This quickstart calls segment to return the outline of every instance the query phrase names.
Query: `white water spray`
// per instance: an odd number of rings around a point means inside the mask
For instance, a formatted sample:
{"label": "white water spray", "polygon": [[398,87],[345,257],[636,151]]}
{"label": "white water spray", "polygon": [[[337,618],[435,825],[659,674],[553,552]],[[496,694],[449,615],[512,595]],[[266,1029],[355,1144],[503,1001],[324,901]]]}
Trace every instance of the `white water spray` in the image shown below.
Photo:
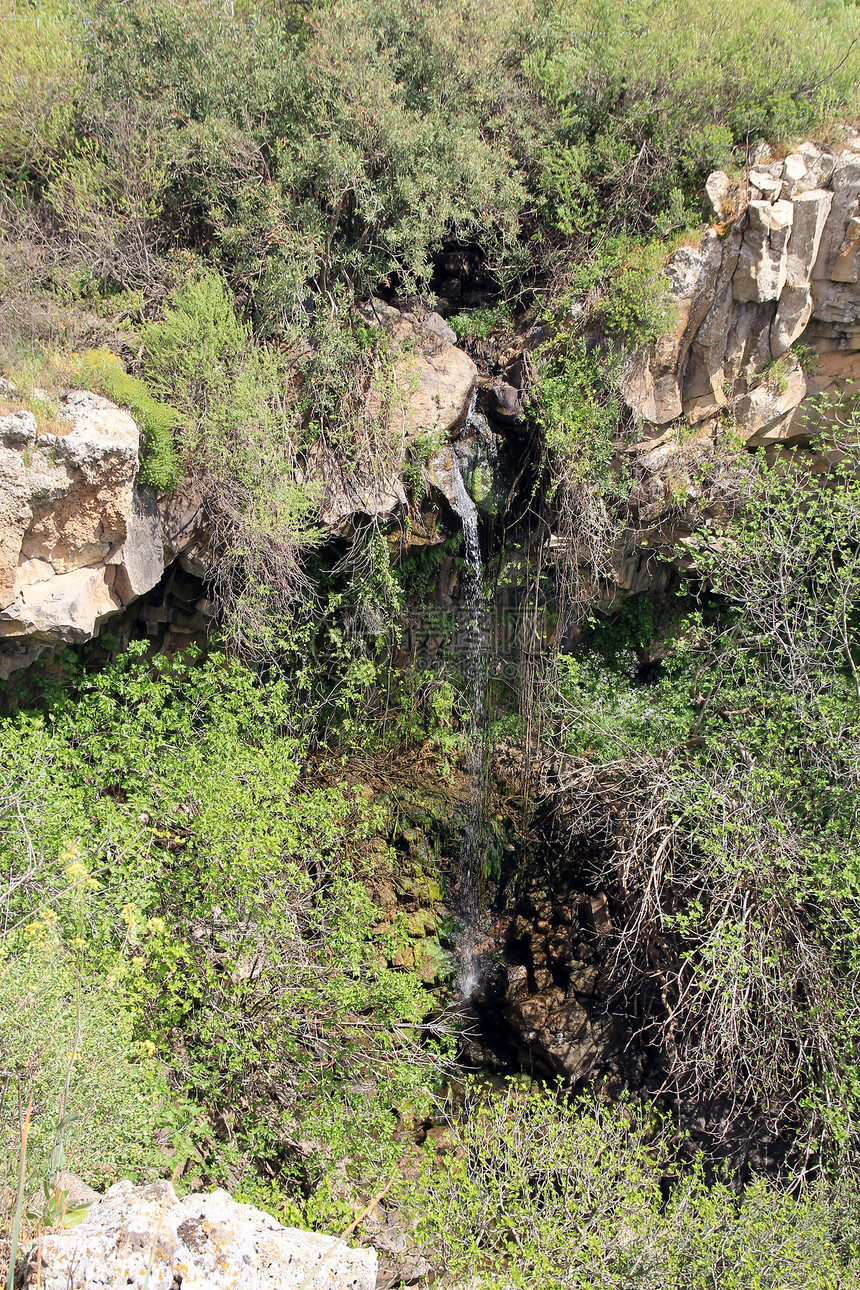
{"label": "white water spray", "polygon": [[486,779],[484,730],[488,624],[484,594],[477,508],[467,492],[456,456],[452,452],[451,503],[462,523],[467,567],[463,581],[464,622],[461,635],[464,647],[463,666],[470,708],[468,736],[467,769],[471,780],[471,791],[467,809],[467,821],[462,844],[459,895],[460,914],[463,924],[458,982],[461,995],[466,1001],[474,995],[481,978],[480,951],[485,935],[482,925],[486,918],[482,890],[487,839],[486,830]]}

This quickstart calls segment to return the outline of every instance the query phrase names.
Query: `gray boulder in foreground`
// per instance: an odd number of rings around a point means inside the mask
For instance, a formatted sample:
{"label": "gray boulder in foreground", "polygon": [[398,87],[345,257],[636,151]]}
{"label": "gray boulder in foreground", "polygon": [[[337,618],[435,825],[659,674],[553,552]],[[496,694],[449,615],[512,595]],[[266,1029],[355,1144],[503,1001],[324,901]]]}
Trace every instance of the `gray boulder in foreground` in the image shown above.
{"label": "gray boulder in foreground", "polygon": [[316,1267],[307,1290],[375,1290],[378,1257],[374,1251],[352,1249],[331,1237],[285,1227],[253,1206],[237,1203],[224,1190],[189,1195],[180,1201],[169,1181],[136,1186],[126,1180],[112,1186],[98,1202],[91,1204],[85,1221],[66,1232],[46,1235],[28,1251],[22,1285],[47,1290],[89,1290],[131,1286],[141,1290],[205,1290],[299,1290]]}

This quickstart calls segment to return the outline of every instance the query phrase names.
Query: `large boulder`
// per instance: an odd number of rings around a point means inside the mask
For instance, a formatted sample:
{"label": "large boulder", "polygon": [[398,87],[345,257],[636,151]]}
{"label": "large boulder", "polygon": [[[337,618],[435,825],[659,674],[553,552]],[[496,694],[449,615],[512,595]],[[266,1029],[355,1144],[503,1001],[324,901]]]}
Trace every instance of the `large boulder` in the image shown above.
{"label": "large boulder", "polygon": [[137,1186],[123,1180],[90,1206],[85,1220],[67,1232],[43,1235],[24,1256],[19,1283],[26,1287],[41,1286],[42,1290],[94,1290],[114,1286],[159,1290],[277,1290],[298,1290],[306,1284],[312,1290],[376,1290],[377,1258],[375,1251],[351,1248],[334,1238],[286,1227],[255,1207],[235,1202],[224,1190],[178,1198],[169,1181]]}
{"label": "large boulder", "polygon": [[[56,418],[41,427],[33,413],[22,407],[0,417],[0,676],[6,676],[22,657],[29,661],[35,643],[74,643],[90,640],[104,620],[153,587],[164,572],[161,528],[154,493],[138,485],[139,431],[130,415],[101,396],[76,390],[66,397]],[[22,653],[21,638],[27,638],[31,647]]]}
{"label": "large boulder", "polygon": [[[324,444],[315,445],[308,455],[304,479],[319,490],[319,518],[324,527],[336,533],[345,532],[357,514],[377,519],[388,517],[407,502],[402,472],[411,446],[419,439],[442,441],[466,419],[476,393],[477,369],[471,358],[455,345],[455,333],[436,312],[414,313],[400,310],[374,299],[361,309],[362,316],[371,326],[383,329],[390,339],[392,360],[377,388],[369,392],[368,411],[380,421],[379,434],[385,443],[372,442],[348,456]],[[385,467],[380,471],[380,455]]]}

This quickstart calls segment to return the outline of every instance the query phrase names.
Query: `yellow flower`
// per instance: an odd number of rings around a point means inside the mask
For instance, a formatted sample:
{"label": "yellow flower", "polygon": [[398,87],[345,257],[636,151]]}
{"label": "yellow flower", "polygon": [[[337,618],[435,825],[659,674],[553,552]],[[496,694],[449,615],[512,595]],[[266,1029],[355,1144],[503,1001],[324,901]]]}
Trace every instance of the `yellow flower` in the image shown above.
{"label": "yellow flower", "polygon": [[166,924],[164,919],[159,917],[152,917],[147,920],[146,927],[149,932],[154,933],[163,933],[165,930]]}
{"label": "yellow flower", "polygon": [[85,865],[78,861],[73,862],[75,863],[70,864],[66,870],[67,879],[73,884],[77,884],[88,877],[88,871]]}
{"label": "yellow flower", "polygon": [[131,961],[132,965],[137,968],[144,966],[146,961],[143,956],[134,956]]}

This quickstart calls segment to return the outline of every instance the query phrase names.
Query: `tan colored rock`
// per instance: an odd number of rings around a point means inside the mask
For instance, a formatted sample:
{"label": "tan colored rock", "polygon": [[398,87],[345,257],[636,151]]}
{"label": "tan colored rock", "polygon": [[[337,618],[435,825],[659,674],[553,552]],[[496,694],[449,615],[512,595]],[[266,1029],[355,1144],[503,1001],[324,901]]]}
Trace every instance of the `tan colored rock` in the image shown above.
{"label": "tan colored rock", "polygon": [[446,435],[466,417],[476,387],[477,369],[472,359],[452,342],[453,332],[439,315],[431,312],[420,316],[374,302],[373,310],[367,307],[361,312],[372,324],[384,327],[400,346],[403,356],[395,362],[391,379],[394,391],[390,412],[392,430],[401,436],[404,445],[421,435]]}
{"label": "tan colored rock", "polygon": [[683,410],[685,415],[695,423],[710,416],[727,403],[722,387],[726,377],[727,340],[735,307],[732,294],[732,282],[740,253],[742,233],[735,229],[721,240],[721,259],[713,289],[705,294],[711,303],[696,331],[691,344],[689,358],[683,374]]}
{"label": "tan colored rock", "polygon": [[839,326],[852,324],[860,320],[860,293],[855,285],[813,280],[812,284],[813,298],[813,319]]}
{"label": "tan colored rock", "polygon": [[619,389],[626,403],[641,420],[658,425],[666,424],[682,413],[681,378],[692,340],[713,303],[714,287],[723,257],[723,244],[712,231],[705,238],[700,247],[682,247],[671,259],[666,270],[675,304],[676,316],[671,328],[653,347],[642,346],[625,359],[619,381]]}
{"label": "tan colored rock", "polygon": [[139,462],[139,433],[130,415],[98,395],[74,390],[61,407],[61,423],[41,432],[33,415],[25,409],[0,418],[0,632],[5,660],[25,658],[25,652],[10,647],[12,637],[29,636],[44,642],[78,643],[93,637],[103,619],[155,585],[163,572],[162,545],[158,515],[153,495],[135,486]]}
{"label": "tan colored rock", "polygon": [[782,187],[782,178],[780,174],[771,174],[761,170],[754,170],[749,171],[749,183],[760,191],[764,197],[771,201],[779,195]]}
{"label": "tan colored rock", "polygon": [[813,307],[813,299],[811,287],[807,285],[795,286],[786,285],[781,294],[770,334],[770,348],[773,358],[777,358],[784,354],[803,333],[811,318]]}
{"label": "tan colored rock", "polygon": [[116,569],[114,589],[123,605],[143,595],[158,583],[164,569],[164,547],[159,509],[154,490],[142,485],[135,488],[126,524],[126,537],[121,549],[114,558]]}
{"label": "tan colored rock", "polygon": [[452,343],[455,334],[439,315],[403,313],[376,300],[360,311],[371,325],[384,327],[400,349],[386,383],[386,390],[371,397],[371,408],[386,424],[383,431],[388,439],[384,454],[387,469],[380,473],[372,445],[348,462],[326,446],[314,445],[308,456],[303,480],[318,486],[320,523],[341,533],[357,514],[378,518],[392,514],[398,507],[406,505],[407,497],[401,472],[411,443],[423,435],[442,439],[464,421],[474,398],[478,370],[470,357]]}
{"label": "tan colored rock", "polygon": [[705,191],[709,212],[715,220],[719,221],[722,217],[722,213],[734,186],[729,176],[721,170],[716,170],[709,175],[705,185]]}
{"label": "tan colored rock", "polygon": [[786,280],[787,247],[793,221],[794,211],[793,202],[778,200],[773,205],[765,201],[752,201],[748,209],[748,226],[744,233],[737,267],[733,280],[733,298],[739,302],[764,302],[778,299]]}
{"label": "tan colored rock", "polygon": [[794,183],[795,192],[791,194],[783,193],[783,196],[792,196],[818,188],[824,188],[829,182],[836,163],[835,154],[823,150],[810,141],[804,141],[797,145],[793,156],[800,156],[806,167],[806,173],[797,181],[789,181],[786,173],[786,181]]}
{"label": "tan colored rock", "polygon": [[849,221],[846,233],[831,272],[831,279],[836,282],[851,283],[856,283],[860,274],[860,216],[853,216]]}
{"label": "tan colored rock", "polygon": [[786,156],[783,168],[783,177],[781,189],[781,196],[785,199],[793,199],[801,190],[800,186],[808,173],[807,161],[801,152],[797,152]]}
{"label": "tan colored rock", "polygon": [[848,153],[837,159],[832,176],[833,199],[813,271],[813,278],[820,280],[833,280],[833,272],[848,234],[851,219],[858,214],[858,202],[860,198],[860,155]]}
{"label": "tan colored rock", "polygon": [[402,478],[396,471],[375,474],[370,456],[365,462],[346,463],[327,447],[315,445],[309,454],[305,481],[315,484],[320,490],[319,514],[320,522],[338,533],[357,514],[378,518],[391,514],[398,507],[406,504],[407,498]]}
{"label": "tan colored rock", "polygon": [[822,236],[831,207],[833,194],[826,190],[816,189],[799,195],[793,202],[794,212],[790,237],[787,248],[785,284],[791,287],[801,287],[809,284],[818,253]]}
{"label": "tan colored rock", "polygon": [[113,592],[115,568],[100,566],[95,568],[84,568],[56,574],[42,581],[24,586],[11,604],[0,611],[0,638],[19,635],[35,636],[43,640],[67,643],[82,643],[92,638],[100,621],[120,609],[123,603]]}
{"label": "tan colored rock", "polygon": [[643,347],[626,361],[622,372],[621,387],[624,399],[638,417],[656,425],[662,425],[681,415],[682,407],[680,387],[677,375],[673,371],[655,376],[650,365],[651,353],[647,347]]}
{"label": "tan colored rock", "polygon": [[318,1268],[310,1283],[313,1290],[375,1290],[378,1257],[373,1250],[351,1249],[332,1237],[285,1227],[256,1207],[237,1203],[224,1190],[178,1198],[169,1181],[139,1186],[120,1181],[90,1207],[83,1223],[63,1233],[43,1235],[24,1257],[21,1285],[49,1290],[94,1290],[98,1287],[129,1286],[141,1290],[171,1290],[179,1285],[185,1290],[298,1290]]}
{"label": "tan colored rock", "polygon": [[[807,378],[801,366],[797,363],[786,375],[784,388],[780,389],[770,381],[764,381],[748,393],[737,405],[736,414],[738,428],[750,447],[791,437],[791,415],[798,407],[807,393]],[[795,425],[794,434],[802,433]]]}
{"label": "tan colored rock", "polygon": [[849,387],[849,383],[860,381],[860,352],[856,349],[850,349],[846,347],[819,353],[815,371],[809,382],[809,394],[836,393],[843,392]]}

